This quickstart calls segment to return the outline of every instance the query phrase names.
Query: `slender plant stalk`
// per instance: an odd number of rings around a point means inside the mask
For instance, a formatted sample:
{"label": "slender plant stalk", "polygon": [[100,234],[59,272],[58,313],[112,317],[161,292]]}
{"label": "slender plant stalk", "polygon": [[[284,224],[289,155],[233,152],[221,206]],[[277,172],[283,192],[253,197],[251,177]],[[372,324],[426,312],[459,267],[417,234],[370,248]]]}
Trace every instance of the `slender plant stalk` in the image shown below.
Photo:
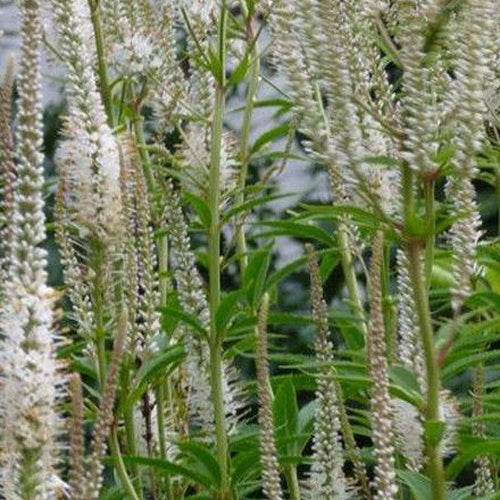
{"label": "slender plant stalk", "polygon": [[387,352],[387,357],[389,365],[396,359],[397,345],[397,329],[394,319],[394,303],[392,297],[390,288],[391,282],[391,269],[390,265],[391,249],[389,245],[384,250],[382,265],[382,285],[383,311]]}
{"label": "slender plant stalk", "polygon": [[414,180],[414,172],[407,163],[404,163],[402,167],[402,178],[401,182],[402,188],[402,193],[404,216],[404,220],[408,230],[413,222],[414,212],[415,199]]}
{"label": "slender plant stalk", "polygon": [[[426,422],[431,425],[440,420],[439,407],[440,377],[434,344],[434,339],[427,292],[427,287],[422,272],[420,243],[410,243],[408,247],[409,265],[409,272],[413,290],[416,308],[426,361],[427,381],[428,385],[426,407]],[[429,473],[431,480],[434,500],[442,500],[445,496],[445,483],[442,459],[438,444],[427,441],[426,446]]]}
{"label": "slender plant stalk", "polygon": [[359,321],[359,328],[365,340],[368,332],[367,331],[366,319],[364,313],[363,304],[355,269],[355,262],[350,249],[347,232],[343,223],[340,223],[337,232],[337,236],[339,244],[339,248],[341,259],[341,263],[352,309],[356,317]]}
{"label": "slender plant stalk", "polygon": [[89,0],[89,5],[91,13],[91,19],[94,31],[98,67],[99,85],[101,96],[108,120],[108,124],[112,129],[114,126],[114,120],[111,89],[110,87],[107,66],[104,54],[104,43],[102,26],[102,22],[99,5],[99,0]]}
{"label": "slender plant stalk", "polygon": [[139,500],[143,497],[138,495],[128,475],[128,473],[120,451],[120,446],[116,429],[113,429],[109,441],[110,449],[113,457],[116,469],[122,483],[122,485],[128,496],[132,500]]}
{"label": "slender plant stalk", "polygon": [[425,252],[425,276],[428,289],[429,289],[431,280],[434,257],[436,224],[435,213],[435,180],[433,178],[424,181],[425,213],[427,238]]}
{"label": "slender plant stalk", "polygon": [[[241,161],[239,177],[239,190],[236,201],[236,206],[240,206],[244,203],[245,197],[244,193],[250,161],[250,137],[252,120],[255,100],[259,86],[260,70],[259,48],[257,44],[253,39],[252,19],[250,17],[247,22],[248,44],[253,47],[250,53],[251,61],[248,86],[240,138],[240,155]],[[248,261],[246,241],[244,227],[244,214],[241,215],[242,219],[238,225],[236,238],[238,255],[240,255],[240,272],[242,277],[246,269]]]}
{"label": "slender plant stalk", "polygon": [[215,321],[216,314],[220,303],[220,242],[219,191],[220,157],[225,95],[224,89],[218,84],[216,91],[216,104],[211,143],[210,190],[210,198],[211,220],[208,245],[209,261],[209,290],[210,294],[209,301],[211,316],[211,325],[210,340],[211,356],[210,363],[211,373],[212,395],[214,402],[217,452],[218,461],[221,469],[223,487],[227,485],[228,477],[228,450],[223,387],[222,378],[222,341],[219,337]]}
{"label": "slender plant stalk", "polygon": [[221,499],[229,498],[228,451],[228,440],[225,413],[224,390],[223,384],[222,339],[217,330],[216,317],[220,302],[221,289],[220,276],[221,269],[220,262],[220,229],[220,170],[224,115],[225,111],[225,53],[227,14],[227,8],[224,2],[221,6],[221,15],[218,34],[220,70],[219,77],[216,82],[215,101],[211,137],[209,184],[209,205],[211,216],[208,237],[209,297],[209,305],[211,318],[210,331],[210,367],[212,394],[215,416],[216,449],[218,462],[221,472]]}
{"label": "slender plant stalk", "polygon": [[289,494],[290,500],[300,500],[301,497],[300,492],[300,487],[298,479],[297,471],[296,467],[292,466],[287,466],[283,472],[287,483]]}
{"label": "slender plant stalk", "polygon": [[366,499],[370,500],[372,499],[372,495],[369,481],[359,448],[356,442],[354,433],[351,424],[350,424],[346,407],[344,403],[344,397],[342,387],[340,383],[336,382],[336,391],[338,399],[338,404],[340,420],[342,435],[347,453],[353,465],[354,473]]}
{"label": "slender plant stalk", "polygon": [[[413,174],[409,166],[405,165],[403,169],[403,207],[408,240],[407,245],[409,264],[409,274],[412,286],[419,328],[425,355],[427,378],[427,396],[425,416],[428,426],[440,420],[439,408],[440,376],[434,343],[434,337],[429,304],[427,283],[422,268],[422,242],[412,236],[412,224],[414,220],[414,197]],[[428,470],[431,481],[434,500],[443,500],[445,496],[445,482],[442,458],[439,448],[439,444],[426,439],[426,452],[428,460]],[[429,234],[429,238],[434,236]]]}
{"label": "slender plant stalk", "polygon": [[[134,411],[132,407],[123,414],[126,437],[126,445],[127,453],[134,456],[137,456],[136,433],[134,418]],[[137,491],[142,492],[142,482],[138,466],[132,464],[131,471],[134,477],[134,484]],[[121,383],[122,388],[127,395],[130,391],[130,366],[124,372]]]}
{"label": "slender plant stalk", "polygon": [[496,200],[497,204],[498,232],[500,235],[500,167],[497,167],[495,176],[496,178]]}

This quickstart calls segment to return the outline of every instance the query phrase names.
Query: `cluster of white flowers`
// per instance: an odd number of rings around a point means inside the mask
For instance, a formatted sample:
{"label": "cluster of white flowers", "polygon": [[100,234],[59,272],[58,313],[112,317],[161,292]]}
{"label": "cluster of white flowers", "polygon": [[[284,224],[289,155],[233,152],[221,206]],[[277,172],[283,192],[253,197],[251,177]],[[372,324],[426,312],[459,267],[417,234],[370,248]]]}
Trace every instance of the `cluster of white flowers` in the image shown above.
{"label": "cluster of white flowers", "polygon": [[[387,155],[392,144],[378,122],[370,114],[381,115],[382,106],[373,101],[372,94],[389,96],[386,106],[391,112],[392,91],[383,75],[374,39],[365,36],[368,22],[365,9],[356,2],[319,2],[315,0],[298,0],[294,2],[280,2],[273,10],[271,18],[279,67],[287,77],[291,99],[301,119],[301,129],[307,136],[307,147],[311,154],[327,166],[331,174],[334,199],[339,202],[364,200],[363,191],[370,190],[385,211],[392,212],[398,199],[387,192],[387,185],[397,187],[398,178],[389,168],[375,167],[364,158]],[[330,29],[334,22],[336,29]]]}
{"label": "cluster of white flowers", "polygon": [[[69,101],[69,114],[65,131],[67,138],[60,146],[57,162],[67,181],[67,205],[77,225],[98,234],[102,239],[114,236],[119,229],[121,218],[120,166],[118,146],[107,122],[101,98],[98,92],[93,64],[93,57],[84,41],[83,25],[90,15],[89,7],[80,5],[82,0],[52,0],[54,17],[57,24],[61,55],[67,67],[67,82],[66,89]],[[76,17],[78,12],[82,17]]]}
{"label": "cluster of white flowers", "polygon": [[128,0],[104,0],[100,5],[102,15],[106,20],[104,26],[109,66],[118,74],[128,77],[146,77],[148,81],[148,101],[152,106],[161,127],[171,127],[182,114],[183,110],[179,103],[184,97],[184,76],[177,61],[176,26],[179,15],[177,8],[172,2],[157,3],[146,0],[135,2]]}
{"label": "cluster of white flowers", "polygon": [[424,174],[433,174],[439,166],[436,162],[436,157],[439,147],[439,129],[441,125],[441,119],[439,96],[437,89],[442,72],[437,71],[435,67],[440,64],[439,57],[435,57],[431,66],[424,50],[426,39],[426,30],[431,17],[436,8],[435,2],[425,2],[409,1],[402,2],[398,12],[398,28],[396,32],[396,41],[401,45],[400,56],[403,72],[401,112],[405,134],[403,144],[402,156],[410,166]]}
{"label": "cluster of white flowers", "polygon": [[457,443],[457,435],[460,415],[458,402],[449,390],[443,388],[440,393],[440,398],[439,417],[441,421],[445,423],[445,429],[440,444],[440,452],[443,457],[449,457],[456,451]]}
{"label": "cluster of white flowers", "polygon": [[133,145],[132,138],[122,141],[121,147],[122,181],[122,195],[124,210],[124,238],[126,247],[124,259],[127,286],[125,292],[131,317],[132,328],[131,337],[136,339],[136,353],[143,359],[147,359],[156,349],[161,332],[160,317],[157,309],[160,304],[159,283],[157,275],[157,257],[152,226],[151,213],[151,205],[145,179],[139,162],[138,153]]}
{"label": "cluster of white flowers", "polygon": [[494,0],[470,0],[465,5],[457,22],[460,28],[461,36],[456,44],[455,67],[455,79],[449,93],[450,106],[454,114],[452,140],[455,147],[455,155],[453,159],[454,170],[448,182],[447,191],[448,198],[453,207],[452,211],[457,220],[450,232],[450,243],[453,250],[453,272],[455,283],[453,305],[455,312],[459,311],[465,299],[472,290],[470,280],[477,273],[476,260],[476,247],[481,234],[481,220],[475,196],[475,189],[472,183],[476,170],[474,156],[481,149],[485,134],[484,122],[488,112],[486,90],[495,68],[495,40],[498,5]]}
{"label": "cluster of white flowers", "polygon": [[392,400],[394,423],[394,428],[397,446],[405,460],[409,469],[418,472],[423,468],[424,462],[424,436],[423,417],[416,407],[407,401],[399,399]]}
{"label": "cluster of white flowers", "polygon": [[373,251],[369,282],[370,286],[370,309],[371,313],[368,343],[368,361],[370,377],[373,382],[371,398],[372,438],[374,444],[375,470],[375,477],[374,481],[376,489],[375,500],[397,499],[398,489],[395,470],[395,439],[393,409],[389,394],[389,381],[382,299],[381,269],[383,254],[383,232],[376,235],[373,245]]}
{"label": "cluster of white flowers", "polygon": [[1,423],[0,450],[1,472],[0,485],[3,497],[14,500],[24,498],[54,498],[62,485],[55,471],[59,460],[57,440],[60,424],[56,406],[61,395],[63,380],[55,356],[57,338],[54,329],[54,304],[57,294],[47,286],[47,253],[39,247],[45,240],[45,219],[43,211],[43,157],[41,153],[42,137],[39,46],[41,42],[40,2],[36,0],[20,1],[22,45],[22,54],[18,84],[19,96],[18,127],[16,137],[16,177],[13,187],[12,212],[10,222],[12,239],[7,258],[8,265],[4,300],[0,309],[0,362],[2,369],[0,380],[0,415]]}
{"label": "cluster of white flowers", "polygon": [[268,352],[267,329],[269,306],[269,297],[265,295],[259,311],[257,328],[256,329],[256,369],[258,388],[259,401],[258,416],[260,440],[260,451],[262,471],[263,489],[266,496],[269,500],[282,500],[284,497],[281,487],[277,448],[274,428],[273,407],[272,409],[273,397],[272,390],[270,384],[270,378],[268,360]]}
{"label": "cluster of white flowers", "polygon": [[424,356],[421,337],[419,332],[415,306],[410,278],[408,272],[408,258],[404,250],[398,249],[397,254],[397,268],[398,302],[399,316],[398,320],[399,332],[398,356],[403,365],[416,375],[421,390],[424,394],[427,387]]}
{"label": "cluster of white flowers", "polygon": [[309,261],[311,279],[312,311],[316,331],[315,342],[316,359],[321,365],[317,380],[316,399],[318,403],[318,409],[315,417],[314,426],[313,448],[314,452],[309,489],[310,498],[323,498],[340,499],[347,498],[347,488],[343,470],[343,452],[340,434],[340,423],[338,403],[338,397],[334,380],[331,371],[331,365],[333,361],[333,346],[329,338],[330,334],[328,325],[327,306],[323,296],[317,260],[311,247],[308,247]]}
{"label": "cluster of white flowers", "polygon": [[0,245],[2,257],[0,259],[0,275],[1,279],[0,290],[0,298],[2,295],[2,290],[6,277],[8,265],[7,256],[10,252],[10,243],[12,236],[12,229],[9,222],[11,218],[13,209],[13,189],[15,182],[14,144],[11,126],[11,103],[15,65],[14,59],[10,59],[7,65],[0,92],[0,164],[2,167],[0,171],[0,195],[2,202],[2,208],[0,212]]}

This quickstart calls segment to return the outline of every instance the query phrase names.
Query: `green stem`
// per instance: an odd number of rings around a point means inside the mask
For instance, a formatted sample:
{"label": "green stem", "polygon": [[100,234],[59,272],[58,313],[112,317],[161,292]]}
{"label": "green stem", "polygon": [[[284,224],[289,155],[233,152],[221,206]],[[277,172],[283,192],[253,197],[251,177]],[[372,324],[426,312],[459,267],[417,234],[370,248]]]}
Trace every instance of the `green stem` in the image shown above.
{"label": "green stem", "polygon": [[496,175],[495,173],[496,179],[496,195],[497,207],[498,227],[498,233],[500,236],[500,166],[498,166],[496,170]]}
{"label": "green stem", "polygon": [[209,202],[211,214],[211,220],[208,237],[209,271],[209,302],[211,317],[210,343],[211,351],[210,368],[211,374],[212,396],[214,405],[217,457],[221,472],[223,490],[229,485],[228,470],[228,446],[226,426],[222,374],[222,339],[218,334],[215,320],[220,302],[220,218],[219,210],[220,198],[219,186],[220,182],[220,161],[225,99],[225,92],[223,87],[217,84],[216,93],[216,99],[211,142],[211,156],[209,181],[210,185],[210,193]]}
{"label": "green stem", "polygon": [[425,209],[426,236],[427,235],[425,254],[425,273],[427,288],[429,290],[432,274],[435,244],[436,221],[435,214],[435,182],[433,178],[424,182]]}
{"label": "green stem", "polygon": [[162,307],[165,307],[167,303],[168,287],[168,239],[166,234],[161,234],[158,244],[158,255],[159,277],[159,281],[160,303]]}
{"label": "green stem", "polygon": [[284,470],[284,475],[287,483],[289,494],[290,500],[300,500],[301,496],[300,495],[300,487],[296,468],[292,466],[287,466]]}
{"label": "green stem", "polygon": [[[355,263],[349,245],[347,230],[344,223],[342,221],[339,225],[337,235],[342,267],[352,309],[359,322],[359,327],[364,339],[366,339],[367,331],[366,321],[364,313],[363,304],[355,270]],[[348,346],[351,348],[355,348],[360,346]]]}
{"label": "green stem", "polygon": [[[439,405],[440,377],[439,368],[436,357],[427,288],[421,269],[421,247],[419,242],[413,242],[408,245],[409,271],[413,291],[420,331],[426,360],[427,382],[427,396],[425,417],[427,423],[431,424],[440,420]],[[443,500],[445,496],[445,483],[442,459],[438,444],[427,440],[426,449],[428,460],[428,469],[431,480],[434,500]]]}
{"label": "green stem", "polygon": [[391,283],[391,269],[390,265],[391,253],[391,248],[388,244],[384,249],[384,254],[382,264],[382,283],[383,311],[385,335],[387,348],[387,358],[390,365],[396,360],[397,354],[397,330],[394,318],[394,304],[390,289]]}
{"label": "green stem", "polygon": [[131,481],[129,477],[120,451],[120,447],[117,434],[116,429],[113,429],[109,440],[109,444],[112,455],[114,459],[115,467],[123,487],[127,493],[128,498],[135,500],[140,500]]}
{"label": "green stem", "polygon": [[[136,435],[133,408],[124,413],[124,420],[126,436],[127,451],[128,455],[137,456]],[[131,468],[132,475],[136,478],[134,481],[137,491],[142,492],[142,482],[138,466],[134,464]],[[123,371],[125,372],[122,378],[122,387],[125,394],[130,394],[130,388],[129,369]]]}
{"label": "green stem", "polygon": [[[143,170],[146,180],[147,186],[154,200],[156,201],[155,197],[157,193],[156,186],[156,181],[153,174],[149,153],[145,147],[138,147],[139,155],[141,159]],[[137,111],[133,121],[134,130],[136,141],[139,146],[146,146],[146,141],[144,135],[143,126],[144,120],[139,109]],[[155,217],[156,215],[156,205],[153,205],[153,211]],[[135,97],[135,92],[132,93]]]}
{"label": "green stem", "polygon": [[342,436],[344,441],[346,452],[353,465],[354,473],[359,485],[363,491],[364,498],[371,500],[372,496],[369,482],[359,448],[356,442],[354,433],[351,424],[350,424],[346,407],[344,403],[345,399],[341,384],[337,382],[335,382]]}
{"label": "green stem", "polygon": [[402,169],[402,194],[404,202],[403,205],[404,215],[404,219],[406,226],[406,230],[410,229],[413,223],[414,211],[415,200],[414,185],[414,174],[412,170],[409,165],[405,163]]}
{"label": "green stem", "polygon": [[104,53],[104,44],[102,28],[102,23],[99,6],[99,0],[89,0],[89,5],[91,13],[91,21],[93,26],[96,49],[98,68],[99,83],[100,91],[103,103],[108,119],[108,123],[111,128],[114,128],[114,119],[112,103],[112,96]]}
{"label": "green stem", "polygon": [[210,329],[210,365],[212,396],[214,407],[217,458],[221,473],[221,498],[229,498],[228,453],[228,441],[226,425],[224,394],[222,375],[223,371],[222,354],[222,339],[217,330],[216,321],[216,316],[220,303],[221,286],[220,277],[220,169],[224,115],[225,111],[225,87],[227,7],[224,1],[221,6],[221,12],[218,30],[218,39],[220,71],[216,84],[215,102],[211,136],[210,166],[209,179],[209,205],[211,216],[208,238],[209,302],[211,320]]}
{"label": "green stem", "polygon": [[[434,343],[434,337],[428,293],[428,284],[422,266],[422,242],[414,232],[415,208],[414,173],[406,162],[403,166],[402,179],[403,207],[406,237],[406,244],[408,255],[408,268],[421,338],[425,357],[427,380],[427,389],[425,415],[426,425],[430,426],[440,421],[439,401],[440,397],[440,371]],[[441,500],[445,499],[446,486],[442,458],[439,448],[439,442],[426,438],[427,469],[431,480],[433,500]],[[427,211],[434,208],[428,199],[431,191],[427,189],[426,201]],[[428,234],[429,239],[435,235]],[[430,244],[425,241],[426,247]],[[432,221],[428,220],[429,226]]]}
{"label": "green stem", "polygon": [[[239,191],[236,198],[236,206],[241,206],[245,200],[245,194],[244,194],[250,161],[250,136],[255,97],[256,97],[259,85],[260,67],[259,51],[257,43],[253,39],[252,22],[251,17],[248,21],[248,28],[249,38],[248,43],[254,45],[250,54],[251,60],[250,73],[242,125],[240,135],[240,154],[241,162],[239,180]],[[240,272],[242,277],[248,264],[247,247],[244,228],[244,216],[242,213],[242,219],[237,228],[236,245],[237,243],[237,251],[240,256]]]}

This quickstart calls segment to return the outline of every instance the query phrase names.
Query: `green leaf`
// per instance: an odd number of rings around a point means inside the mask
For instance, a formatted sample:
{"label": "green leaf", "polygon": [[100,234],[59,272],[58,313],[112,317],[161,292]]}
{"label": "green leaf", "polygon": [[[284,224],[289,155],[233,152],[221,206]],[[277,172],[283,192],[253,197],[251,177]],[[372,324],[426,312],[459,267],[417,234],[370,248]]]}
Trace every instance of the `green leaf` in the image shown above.
{"label": "green leaf", "polygon": [[172,346],[165,352],[145,362],[134,377],[133,388],[131,392],[125,395],[125,397],[119,404],[118,412],[121,414],[127,413],[142,396],[150,384],[154,381],[157,376],[167,377],[178,365],[185,356],[183,346]]}
{"label": "green leaf", "polygon": [[397,470],[397,474],[402,481],[408,486],[415,500],[419,500],[428,499],[432,498],[432,491],[431,484],[430,480],[426,477],[419,473],[405,470]]}
{"label": "green leaf", "polygon": [[[233,471],[231,475],[232,484],[236,485],[251,478],[255,478],[258,476],[260,469],[260,452],[258,448],[252,447],[249,452],[241,453],[241,452],[237,454],[232,463],[233,467]],[[255,435],[255,442],[258,442],[259,437]]]}
{"label": "green leaf", "polygon": [[317,401],[313,400],[301,408],[298,414],[297,423],[297,431],[299,435],[306,436],[298,440],[298,452],[302,453],[305,447],[309,441],[312,433],[314,424],[314,420],[318,406]]}
{"label": "green leaf", "polygon": [[477,366],[482,363],[485,363],[492,360],[496,361],[500,360],[500,350],[490,350],[492,351],[479,352],[465,356],[451,362],[444,367],[442,372],[443,378],[445,380],[461,372]]}
{"label": "green leaf", "polygon": [[206,338],[207,333],[200,322],[199,319],[185,312],[180,309],[172,307],[163,307],[158,309],[163,315],[170,316],[178,319],[190,326],[198,333],[202,336]]}
{"label": "green leaf", "polygon": [[330,247],[335,245],[334,238],[325,230],[311,224],[295,222],[290,220],[284,221],[264,221],[259,224],[274,229],[259,235],[262,236],[284,236],[295,237],[301,239],[314,240],[319,241]]}
{"label": "green leaf", "polygon": [[420,395],[420,388],[418,382],[414,373],[406,368],[400,365],[395,365],[390,368],[390,378],[394,383],[400,385],[404,389],[409,392],[413,392]]}
{"label": "green leaf", "polygon": [[232,207],[223,214],[223,221],[227,221],[231,219],[230,218],[243,212],[243,213],[247,212],[253,208],[260,206],[272,201],[289,197],[294,195],[294,193],[284,193],[282,194],[278,194],[262,196],[247,200],[243,203],[239,205]]}
{"label": "green leaf", "polygon": [[227,83],[229,86],[236,85],[242,81],[245,77],[247,73],[248,69],[250,65],[251,59],[248,55],[245,55],[232,72],[229,79]]}
{"label": "green leaf", "polygon": [[379,226],[380,222],[376,214],[367,210],[351,205],[340,205],[336,206],[326,205],[321,205],[301,204],[301,206],[306,211],[305,215],[311,214],[317,216],[321,216],[321,218],[329,218],[336,220],[343,216],[349,215],[355,223],[362,227],[375,228]]}
{"label": "green leaf", "polygon": [[218,488],[221,484],[221,473],[220,468],[210,449],[206,445],[192,441],[188,442],[179,443],[179,447],[183,452],[196,459],[196,460],[202,467],[205,472],[209,474],[213,484]]}
{"label": "green leaf", "polygon": [[[287,378],[279,387],[274,402],[273,409],[276,433],[277,439],[284,439],[292,437],[297,433],[298,413],[298,405],[297,405],[295,388],[290,378]],[[296,448],[296,443],[292,441],[284,447],[280,447],[280,455],[294,455],[298,454]]]}
{"label": "green leaf", "polygon": [[277,139],[285,136],[289,133],[290,127],[289,123],[283,123],[267,131],[260,136],[255,142],[251,150],[252,154],[257,152],[263,147],[267,144]]}
{"label": "green leaf", "polygon": [[210,477],[193,470],[173,463],[166,460],[149,458],[138,456],[122,456],[123,460],[126,465],[141,465],[153,468],[160,473],[167,475],[179,475],[188,479],[210,490],[214,486]]}
{"label": "green leaf", "polygon": [[[474,488],[473,486],[468,486],[462,488],[451,490],[446,493],[446,500],[468,500],[472,497],[472,493]],[[482,499],[485,500],[487,498],[490,500],[494,500],[493,499],[492,495]]]}
{"label": "green leaf", "polygon": [[266,247],[256,251],[250,258],[243,277],[243,287],[245,291],[248,302],[255,311],[258,307],[262,296],[264,292],[265,282],[271,258],[271,246]]}
{"label": "green leaf", "polygon": [[200,219],[204,228],[209,228],[211,223],[211,214],[210,209],[204,200],[191,192],[185,191],[183,196],[189,204],[194,210]]}
{"label": "green leaf", "polygon": [[483,455],[490,455],[500,458],[500,439],[487,439],[475,438],[470,440],[470,443],[465,446],[462,444],[460,452],[446,467],[446,473],[448,480],[453,480],[462,470],[466,466],[477,457]]}
{"label": "green leaf", "polygon": [[328,252],[324,254],[319,268],[320,276],[322,283],[325,283],[328,278],[331,274],[337,267],[340,263],[341,260],[339,254],[332,252]]}
{"label": "green leaf", "polygon": [[268,291],[295,272],[302,268],[307,261],[307,257],[302,257],[291,262],[272,274],[268,279],[265,286],[265,290]]}
{"label": "green leaf", "polygon": [[233,313],[239,301],[242,297],[245,291],[241,290],[237,290],[229,293],[224,296],[221,302],[217,311],[215,320],[216,324],[217,331],[220,335],[224,334],[230,322]]}
{"label": "green leaf", "polygon": [[362,158],[362,162],[376,165],[380,165],[392,167],[400,167],[400,161],[396,158],[388,156],[380,156],[367,156]]}

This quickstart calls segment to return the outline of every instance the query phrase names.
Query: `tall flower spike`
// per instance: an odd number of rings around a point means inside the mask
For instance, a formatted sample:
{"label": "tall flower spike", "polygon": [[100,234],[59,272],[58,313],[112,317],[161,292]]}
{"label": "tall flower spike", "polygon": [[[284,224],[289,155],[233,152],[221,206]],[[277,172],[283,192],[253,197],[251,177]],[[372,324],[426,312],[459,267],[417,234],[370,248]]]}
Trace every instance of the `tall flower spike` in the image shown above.
{"label": "tall flower spike", "polygon": [[274,429],[274,423],[272,405],[273,397],[270,380],[268,361],[267,334],[267,326],[269,306],[269,296],[265,294],[262,301],[258,316],[258,323],[255,331],[256,335],[256,363],[257,381],[259,400],[258,416],[260,439],[260,446],[263,488],[264,493],[269,500],[282,500],[284,496],[281,488],[278,458]]}
{"label": "tall flower spike", "polygon": [[66,207],[67,187],[66,176],[62,172],[59,179],[55,203],[55,233],[62,264],[67,292],[75,314],[78,327],[78,334],[85,338],[90,339],[94,331],[95,325],[95,321],[93,309],[91,301],[91,293],[88,279],[86,279],[85,270],[79,261],[73,243],[68,226],[70,226],[70,219],[67,213]]}
{"label": "tall flower spike", "polygon": [[313,317],[316,331],[315,342],[316,359],[320,365],[317,381],[316,399],[319,404],[314,423],[313,450],[313,463],[310,480],[311,498],[343,499],[347,497],[347,488],[343,469],[343,453],[340,435],[340,414],[338,406],[338,397],[332,371],[333,355],[333,345],[329,339],[330,335],[327,314],[327,308],[322,289],[316,257],[312,246],[308,244],[307,249],[310,271],[311,281]]}
{"label": "tall flower spike", "polygon": [[122,195],[125,219],[124,226],[128,226],[128,231],[127,245],[129,245],[127,270],[131,272],[125,292],[129,300],[129,309],[134,308],[136,327],[139,336],[138,355],[146,359],[154,350],[160,334],[160,320],[157,310],[160,300],[156,275],[157,260],[151,223],[151,205],[145,179],[137,157],[138,153],[132,139],[130,138],[122,142]]}
{"label": "tall flower spike", "polygon": [[436,8],[436,1],[426,2],[420,2],[416,0],[405,0],[400,3],[398,11],[399,17],[399,23],[396,39],[401,46],[400,55],[404,69],[403,78],[403,87],[402,108],[405,136],[403,143],[403,157],[408,163],[410,167],[424,174],[433,174],[439,166],[434,160],[439,147],[438,134],[440,123],[439,107],[437,101],[436,88],[436,76],[440,72],[432,70],[439,60],[436,53],[433,59],[433,65],[429,64],[429,57],[424,51],[426,31],[429,17]]}
{"label": "tall flower spike", "polygon": [[374,445],[375,467],[375,484],[376,492],[375,499],[382,500],[396,499],[398,491],[395,470],[395,461],[394,436],[392,408],[389,393],[389,384],[382,300],[381,269],[383,256],[383,232],[379,230],[374,239],[372,249],[373,253],[369,278],[370,292],[370,305],[371,317],[369,327],[369,373],[373,384],[371,392],[372,438]]}
{"label": "tall flower spike", "polygon": [[0,229],[1,251],[2,258],[0,262],[0,270],[2,281],[0,285],[0,291],[5,281],[8,264],[6,257],[10,252],[9,243],[12,237],[12,228],[9,222],[11,218],[13,210],[13,190],[15,182],[14,144],[11,126],[11,109],[12,91],[15,68],[15,61],[11,58],[8,62],[1,88],[0,99],[0,191],[2,203],[2,210],[0,214]]}
{"label": "tall flower spike", "polygon": [[113,411],[116,395],[118,376],[128,332],[128,327],[127,323],[128,315],[126,308],[124,306],[118,320],[116,334],[114,340],[113,352],[108,372],[105,379],[99,412],[98,419],[93,432],[92,449],[92,453],[89,460],[89,469],[87,472],[87,487],[86,498],[97,499],[102,486],[103,461],[106,451],[106,441],[111,431],[114,418]]}
{"label": "tall flower spike", "polygon": [[162,126],[174,126],[180,110],[179,101],[184,98],[184,79],[180,66],[176,60],[175,15],[175,6],[170,2],[159,3],[148,0],[133,1],[129,0],[105,0],[100,3],[101,15],[106,21],[104,28],[105,39],[108,49],[110,63],[120,74],[128,76],[140,75],[148,78],[148,101],[152,104],[156,117]]}
{"label": "tall flower spike", "polygon": [[412,289],[410,279],[408,272],[408,258],[406,252],[399,248],[396,255],[397,265],[398,310],[399,308],[398,329],[399,337],[398,352],[398,356],[403,365],[410,370],[416,375],[422,393],[425,394],[427,388],[425,364],[422,343],[419,332]]}
{"label": "tall flower spike", "polygon": [[495,0],[468,0],[461,11],[458,25],[460,36],[457,40],[455,78],[449,94],[455,122],[452,131],[452,140],[455,146],[454,170],[447,186],[448,198],[452,204],[452,211],[457,220],[449,233],[453,252],[452,270],[455,281],[452,304],[455,314],[459,313],[464,301],[471,292],[471,279],[476,272],[476,248],[480,235],[481,222],[472,179],[476,173],[475,156],[480,149],[485,136],[484,124],[488,111],[484,91],[491,77],[494,62],[497,27],[495,22],[498,5]]}
{"label": "tall flower spike", "polygon": [[[495,486],[492,475],[491,462],[488,456],[483,455],[475,459],[475,471],[476,479],[474,491],[475,495],[480,498],[484,498],[491,494],[495,493]],[[473,425],[473,433],[476,437],[485,438],[484,424],[481,418],[484,414],[483,401],[483,387],[485,379],[483,366],[479,366],[476,371],[473,390],[473,416],[478,419]]]}
{"label": "tall flower spike", "polygon": [[116,235],[119,230],[121,219],[120,167],[118,145],[108,125],[101,98],[97,90],[96,76],[93,65],[93,55],[85,41],[84,27],[89,21],[90,12],[87,4],[81,0],[51,0],[59,34],[61,56],[67,67],[67,83],[66,88],[69,101],[69,115],[65,131],[67,139],[60,146],[57,163],[66,176],[69,194],[67,202],[78,225],[98,234],[101,239],[108,239]]}
{"label": "tall flower spike", "polygon": [[0,385],[0,414],[2,431],[0,439],[0,486],[3,497],[14,500],[24,498],[49,498],[57,496],[61,483],[56,474],[58,460],[57,437],[60,430],[60,423],[56,408],[63,383],[55,355],[57,337],[53,329],[55,292],[47,286],[47,254],[40,246],[46,238],[43,205],[43,157],[40,150],[42,144],[41,83],[39,52],[41,39],[40,4],[39,0],[25,0],[20,2],[22,47],[22,54],[18,85],[19,96],[18,113],[16,178],[13,187],[12,211],[9,223],[12,236],[8,258],[9,265],[5,287],[5,298],[0,309],[0,363],[2,370]]}

